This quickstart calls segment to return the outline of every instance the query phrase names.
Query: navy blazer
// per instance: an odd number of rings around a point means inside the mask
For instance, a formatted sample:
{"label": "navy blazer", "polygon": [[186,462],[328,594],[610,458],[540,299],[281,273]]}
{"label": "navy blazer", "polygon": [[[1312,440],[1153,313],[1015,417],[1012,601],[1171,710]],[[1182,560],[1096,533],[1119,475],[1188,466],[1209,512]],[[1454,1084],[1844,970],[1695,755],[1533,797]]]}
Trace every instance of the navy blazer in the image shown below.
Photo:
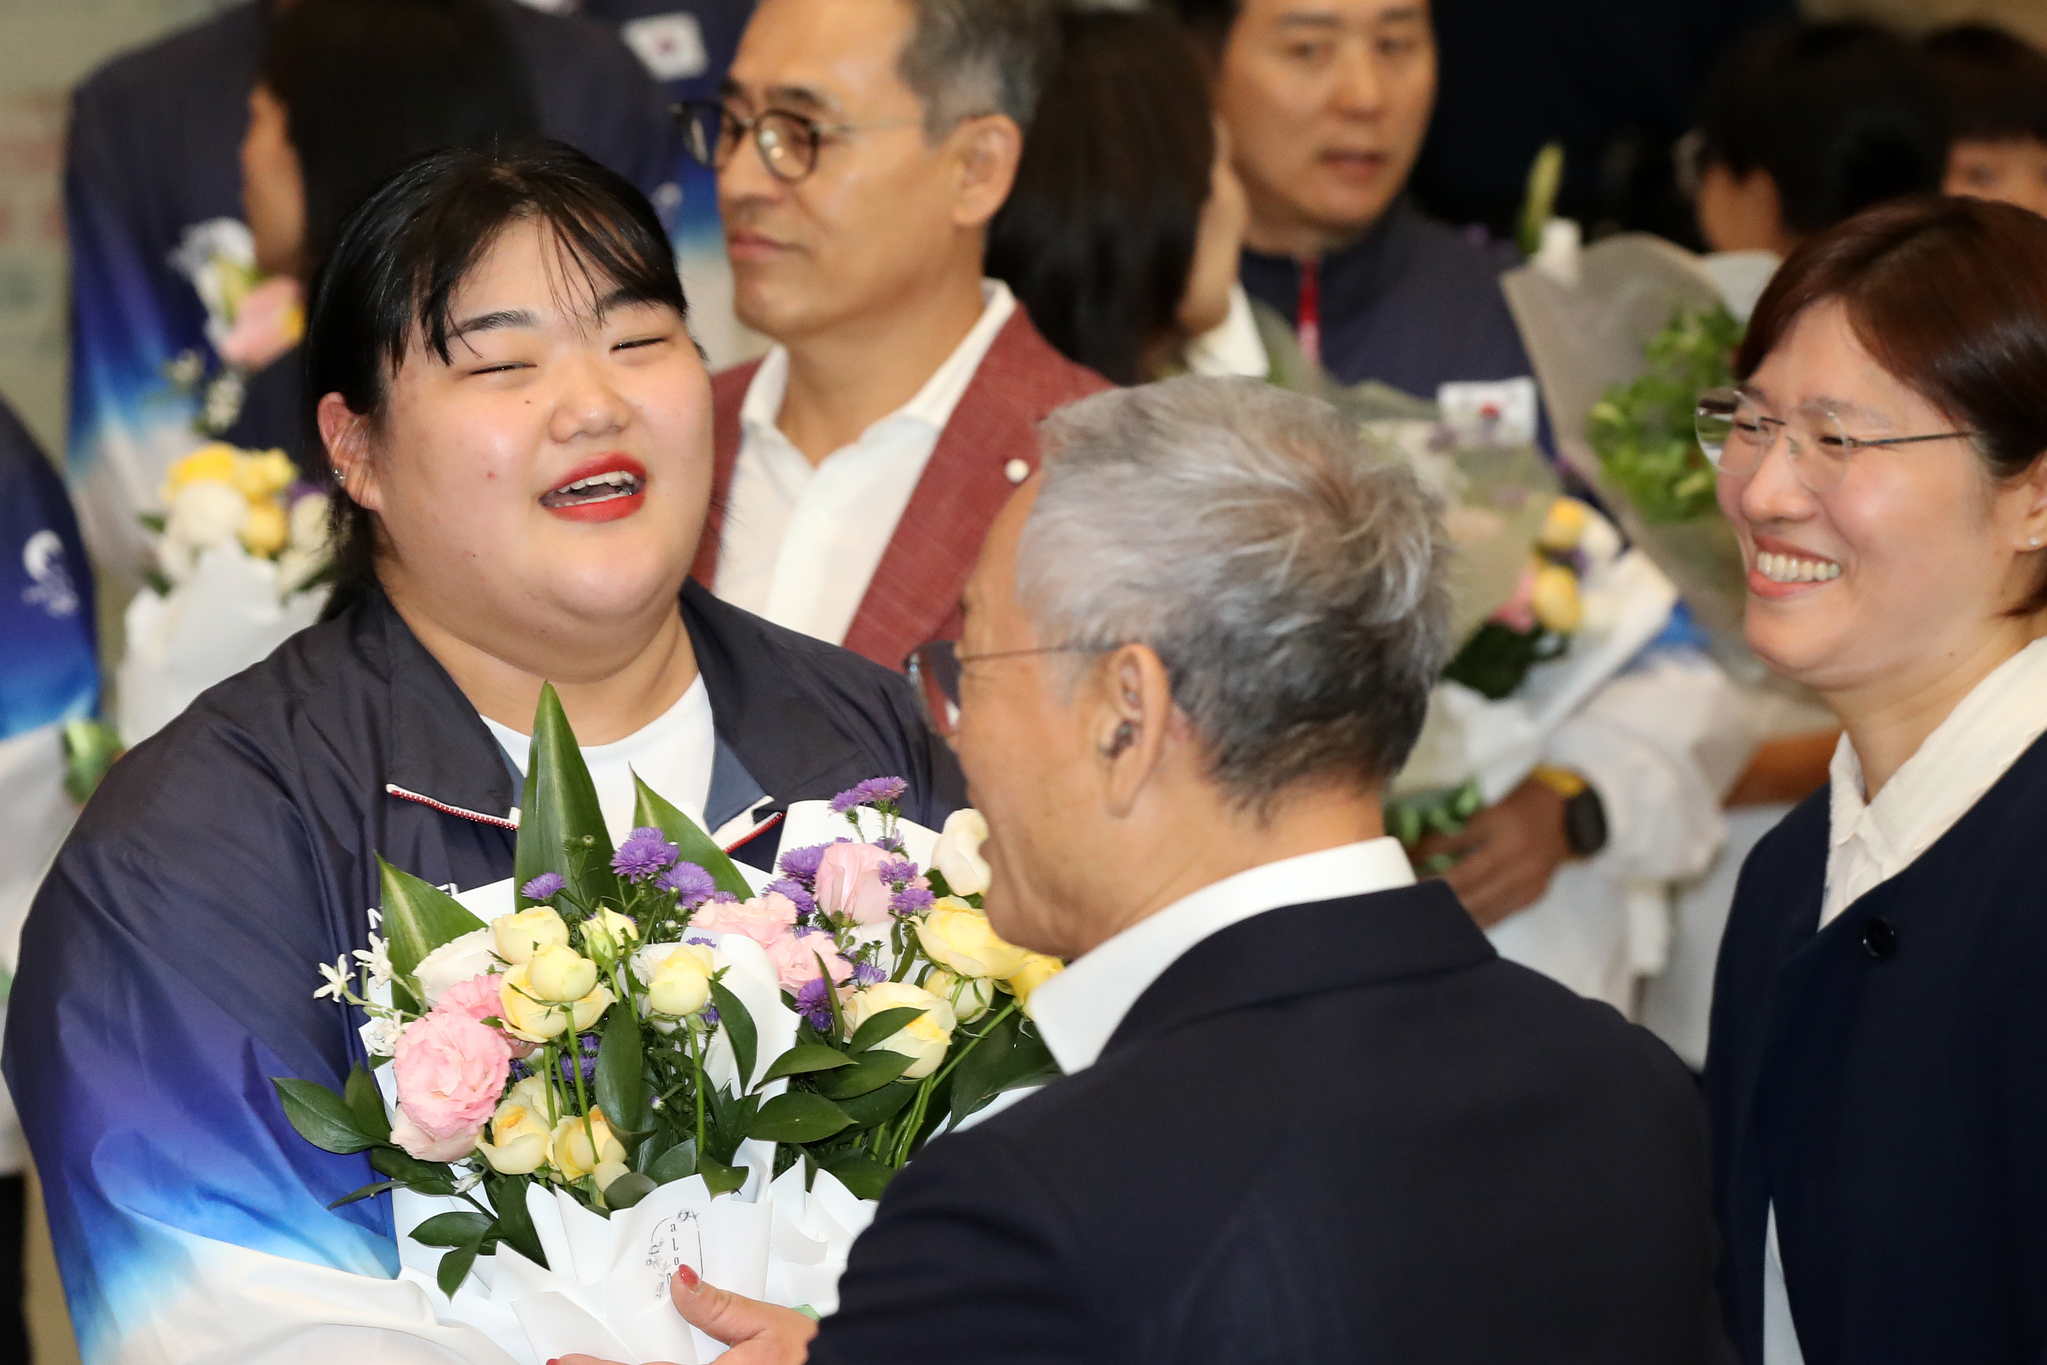
{"label": "navy blazer", "polygon": [[1831,821],[1827,790],[1807,800],[1757,845],[1744,867],[1719,959],[1706,1075],[1715,1136],[1716,1203],[1728,1249],[1722,1287],[1737,1344],[1748,1361],[1760,1361],[1766,1215],[1774,1201],[1788,1296],[1806,1365],[1905,1365],[1937,1360],[1989,1365],[2047,1360],[2047,888],[2040,866],[2047,821],[2047,738],[2037,742],[1930,850],[1819,929]]}
{"label": "navy blazer", "polygon": [[1704,1360],[1715,1324],[1704,1116],[1690,1075],[1661,1044],[1614,1013],[1498,956],[1445,884],[1420,886],[1273,910],[1215,933],[1182,956],[1135,1003],[1096,1064],[966,1131],[936,1140],[897,1177],[852,1252],[837,1310],[810,1348],[812,1364],[1153,1365],[1528,1363],[1646,1365]]}

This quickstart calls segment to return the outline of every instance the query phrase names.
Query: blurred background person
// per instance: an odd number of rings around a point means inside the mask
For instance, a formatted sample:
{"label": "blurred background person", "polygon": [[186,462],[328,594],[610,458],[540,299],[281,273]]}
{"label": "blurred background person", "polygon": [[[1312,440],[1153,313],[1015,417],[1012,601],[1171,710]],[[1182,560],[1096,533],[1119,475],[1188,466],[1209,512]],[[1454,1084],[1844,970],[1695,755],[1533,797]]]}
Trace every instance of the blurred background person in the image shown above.
{"label": "blurred background person", "polygon": [[[269,27],[294,0],[255,0],[110,61],[84,80],[73,95],[66,148],[64,206],[71,261],[71,385],[66,476],[79,501],[83,530],[104,570],[129,579],[148,552],[136,515],[156,509],[158,489],[167,466],[199,442],[192,429],[203,399],[198,385],[171,386],[166,370],[213,375],[222,367],[215,343],[231,324],[213,316],[192,275],[253,272],[236,150],[249,132],[249,93],[260,77]],[[592,154],[652,195],[671,179],[676,144],[665,102],[644,68],[613,32],[589,20],[542,12],[513,0],[484,0],[509,29],[529,73],[542,129]],[[264,437],[266,446],[297,434],[290,426]]]}
{"label": "blurred background person", "polygon": [[2047,380],[2047,220],[2013,206],[1969,198],[1921,199],[1872,210],[1800,245],[1763,295],[1733,368],[1740,385],[1700,400],[1700,441],[1719,463],[1718,501],[1735,528],[1748,570],[1745,636],[1770,668],[1819,692],[1844,725],[1827,788],[1804,802],[1749,855],[1721,952],[1706,1067],[1725,1258],[1722,1296],[1744,1359],[1764,1365],[1883,1365],[1941,1359],[2021,1365],[2047,1350],[2047,1184],[2039,1174],[2047,1134],[2047,901],[2037,872],[2047,806]]}
{"label": "blurred background person", "polygon": [[1946,193],[2001,200],[2047,215],[2047,54],[2001,28],[1983,24],[1967,24],[1940,30],[1925,41],[1924,50],[1948,99],[1953,138],[1943,187]]}
{"label": "blurred background person", "polygon": [[690,110],[690,145],[716,169],[739,318],[777,343],[764,358],[713,378],[716,470],[711,514],[693,572],[722,598],[776,622],[898,668],[921,642],[958,635],[959,596],[993,517],[1038,463],[1037,422],[1056,407],[1107,384],[1045,343],[1007,286],[983,274],[988,225],[1008,194],[1056,40],[1050,7],[1035,0],[765,0],[746,28],[720,104]]}

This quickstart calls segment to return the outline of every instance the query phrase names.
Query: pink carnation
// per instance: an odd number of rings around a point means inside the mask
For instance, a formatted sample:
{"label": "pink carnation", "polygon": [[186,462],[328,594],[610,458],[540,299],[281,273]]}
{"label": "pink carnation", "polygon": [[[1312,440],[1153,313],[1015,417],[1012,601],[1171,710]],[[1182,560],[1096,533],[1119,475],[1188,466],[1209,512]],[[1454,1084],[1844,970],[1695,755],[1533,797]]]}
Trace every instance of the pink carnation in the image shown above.
{"label": "pink carnation", "polygon": [[794,902],[779,892],[769,891],[758,897],[742,902],[710,902],[696,910],[690,919],[690,929],[740,933],[766,947],[790,933],[796,922],[798,910]]}
{"label": "pink carnation", "polygon": [[466,1014],[437,1009],[405,1026],[396,1047],[393,1062],[400,1112],[393,1126],[393,1141],[420,1159],[446,1161],[473,1150],[477,1135],[492,1116],[506,1083],[512,1053],[503,1035]]}
{"label": "pink carnation", "polygon": [[[480,1022],[503,1016],[503,1006],[500,993],[501,979],[497,974],[483,973],[446,989],[434,1006],[434,1011],[460,1015]],[[512,1055],[519,1058],[529,1057],[537,1045],[505,1035],[505,1039]]]}
{"label": "pink carnation", "polygon": [[1533,605],[1537,569],[1531,565],[1523,570],[1509,599],[1492,614],[1491,620],[1518,632],[1525,633],[1534,629],[1536,621]]}
{"label": "pink carnation", "polygon": [[877,870],[883,863],[896,860],[898,855],[872,844],[848,842],[829,845],[821,857],[815,884],[815,898],[819,909],[830,916],[863,925],[886,923],[890,918],[891,888],[881,880]]}
{"label": "pink carnation", "polygon": [[839,953],[832,938],[824,933],[800,934],[789,933],[764,946],[768,957],[777,970],[780,987],[792,994],[800,992],[803,986],[819,977],[819,957],[823,961],[834,983],[845,983],[853,974],[853,964]]}

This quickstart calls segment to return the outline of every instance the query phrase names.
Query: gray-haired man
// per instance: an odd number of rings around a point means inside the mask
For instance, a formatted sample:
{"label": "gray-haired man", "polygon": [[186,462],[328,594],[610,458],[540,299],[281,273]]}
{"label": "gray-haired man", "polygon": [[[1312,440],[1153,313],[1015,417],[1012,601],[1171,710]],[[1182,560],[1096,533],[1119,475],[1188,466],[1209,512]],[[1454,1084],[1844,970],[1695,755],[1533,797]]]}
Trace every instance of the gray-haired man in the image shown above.
{"label": "gray-haired man", "polygon": [[1608,1009],[1499,958],[1445,885],[1416,883],[1398,844],[1382,835],[1379,786],[1406,758],[1446,645],[1442,531],[1412,476],[1371,462],[1330,408],[1252,381],[1190,378],[1086,399],[1048,422],[1045,468],[998,519],[968,593],[958,748],[991,831],[988,915],[1003,936],[1073,962],[1032,996],[1032,1012],[1067,1077],[974,1128],[936,1141],[898,1177],[851,1255],[838,1311],[820,1325],[679,1277],[676,1304],[744,1361],[917,1362],[1571,1362],[1643,1365],[1704,1359],[1713,1328],[1703,1123],[1690,1079],[1674,1056]]}

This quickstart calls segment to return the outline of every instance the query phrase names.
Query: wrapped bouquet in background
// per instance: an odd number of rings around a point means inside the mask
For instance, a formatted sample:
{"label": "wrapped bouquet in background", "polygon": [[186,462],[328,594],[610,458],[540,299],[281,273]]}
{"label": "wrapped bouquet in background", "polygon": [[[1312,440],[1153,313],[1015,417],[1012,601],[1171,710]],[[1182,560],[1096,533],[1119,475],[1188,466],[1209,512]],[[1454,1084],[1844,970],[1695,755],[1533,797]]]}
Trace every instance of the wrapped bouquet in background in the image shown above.
{"label": "wrapped bouquet in background", "polygon": [[381,940],[322,970],[322,993],[363,1011],[368,1066],[355,1068],[342,1095],[290,1078],[276,1084],[299,1133],[330,1152],[366,1151],[378,1179],[348,1199],[392,1191],[405,1277],[431,1288],[441,1318],[478,1327],[513,1359],[536,1363],[566,1353],[688,1362],[716,1352],[672,1314],[665,1283],[680,1262],[748,1295],[828,1313],[848,1248],[891,1176],[931,1135],[1054,1073],[1026,1014],[1030,992],[1061,964],[1002,942],[978,908],[988,872],[977,851],[986,827],[964,810],[939,835],[899,819],[900,779],[878,778],[789,812],[778,875],[740,868],[682,813],[642,785],[633,834],[613,850],[583,761],[551,689],[543,690],[511,880],[455,897],[385,865]]}
{"label": "wrapped bouquet in background", "polygon": [[149,586],[132,600],[125,616],[125,653],[117,673],[117,731],[125,744],[136,744],[170,721],[204,689],[259,661],[291,634],[316,621],[327,594],[321,581],[327,562],[328,495],[298,481],[295,466],[281,450],[254,452],[212,442],[174,464],[162,489],[163,515],[143,519],[155,537],[155,563],[146,576]]}

